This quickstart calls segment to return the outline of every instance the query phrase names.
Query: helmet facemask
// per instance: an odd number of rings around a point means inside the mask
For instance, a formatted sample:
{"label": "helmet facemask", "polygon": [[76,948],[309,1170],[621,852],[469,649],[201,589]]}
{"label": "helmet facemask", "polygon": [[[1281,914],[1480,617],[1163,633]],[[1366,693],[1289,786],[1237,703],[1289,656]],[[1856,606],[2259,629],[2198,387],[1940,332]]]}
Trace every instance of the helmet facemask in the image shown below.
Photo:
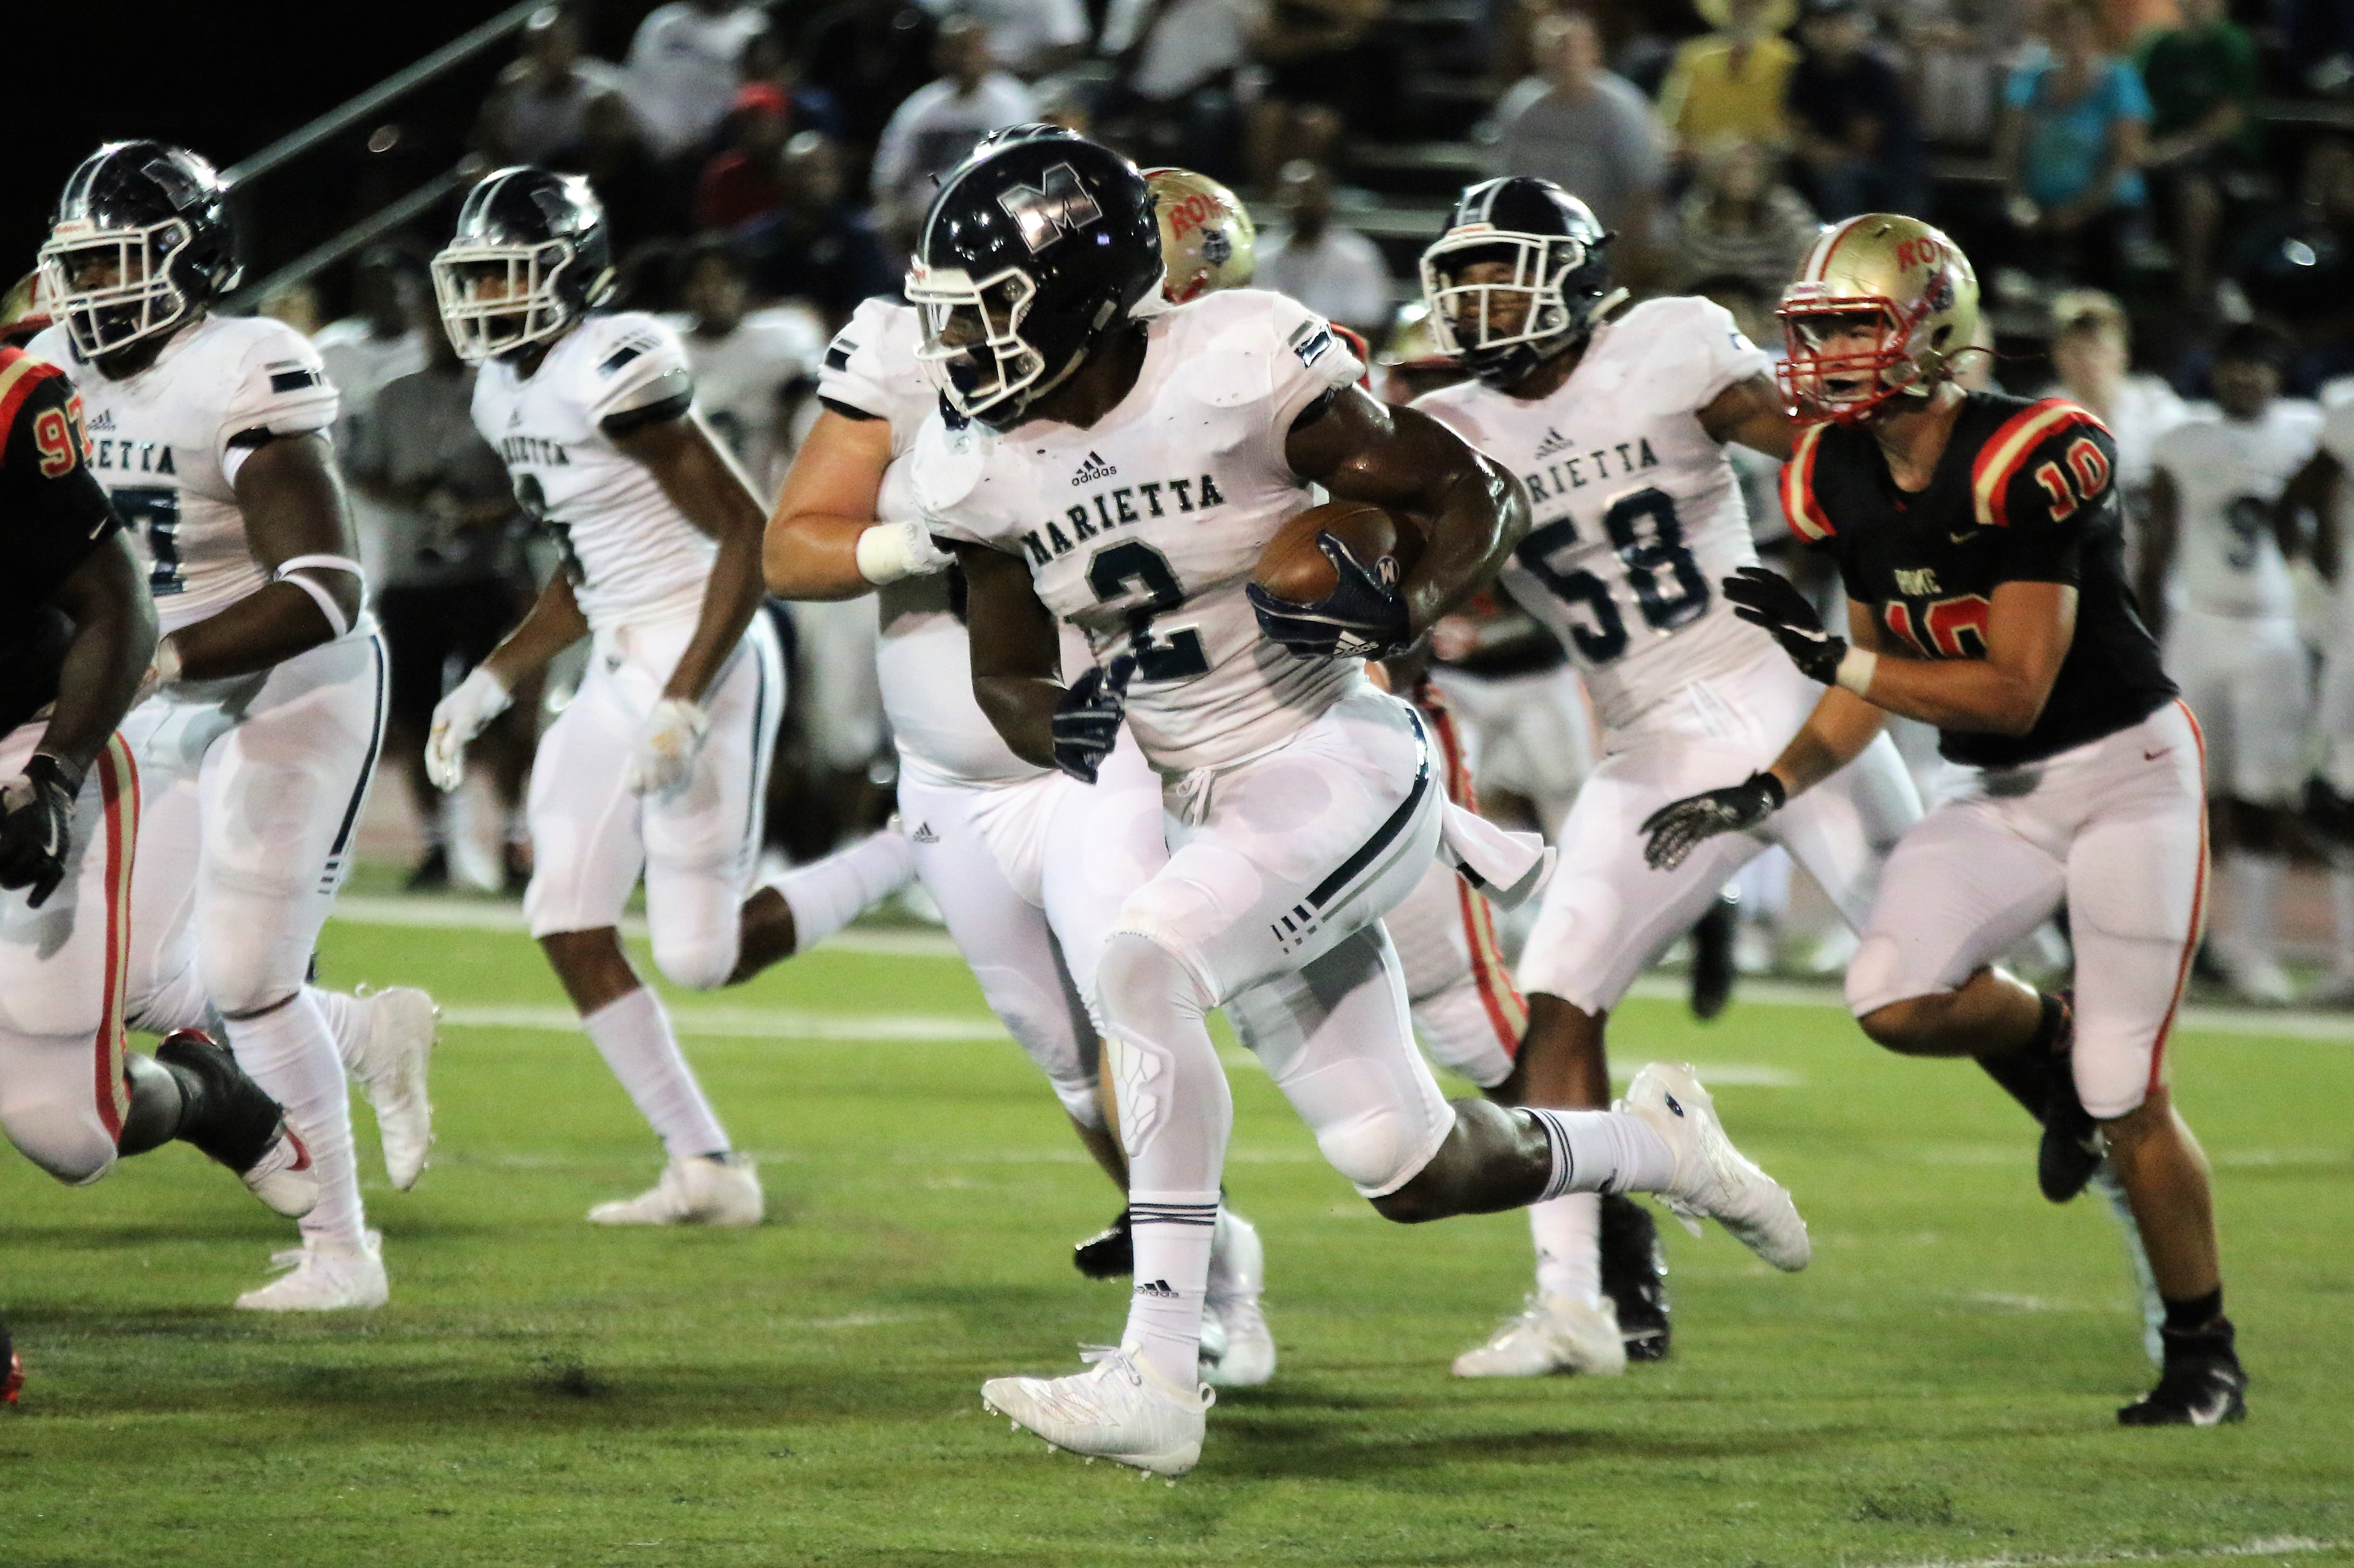
{"label": "helmet facemask", "polygon": [[[578,259],[572,242],[557,238],[530,246],[455,240],[434,257],[429,267],[440,316],[456,354],[470,364],[493,358],[557,335],[576,320],[577,310],[561,296],[560,282]],[[601,292],[607,281],[599,280],[591,295]]]}
{"label": "helmet facemask", "polygon": [[38,267],[53,318],[64,320],[78,355],[91,362],[147,338],[174,330],[191,315],[194,303],[174,277],[174,263],[195,236],[189,223],[175,217],[140,227],[108,228],[82,217],[60,222],[38,253]]}
{"label": "helmet facemask", "polygon": [[1011,428],[1028,408],[1055,388],[1084,360],[1092,332],[1061,366],[1049,366],[1047,354],[1021,330],[1038,296],[1038,284],[1021,269],[1009,267],[976,282],[963,269],[928,269],[918,260],[907,276],[906,297],[921,311],[926,333],[917,356],[927,377],[959,414],[996,429]]}
{"label": "helmet facemask", "polygon": [[1943,376],[1956,352],[1946,344],[1916,342],[1917,321],[1907,320],[1893,302],[1882,296],[1787,301],[1776,312],[1784,323],[1787,356],[1775,374],[1801,423],[1854,423],[1900,396],[1927,397]]}
{"label": "helmet facemask", "polygon": [[[1422,257],[1420,270],[1434,337],[1440,351],[1456,357],[1483,383],[1508,386],[1584,329],[1592,313],[1574,309],[1564,293],[1564,279],[1587,263],[1594,251],[1578,238],[1490,229],[1469,225],[1444,237]],[[1476,267],[1490,275],[1476,281],[1465,276]]]}

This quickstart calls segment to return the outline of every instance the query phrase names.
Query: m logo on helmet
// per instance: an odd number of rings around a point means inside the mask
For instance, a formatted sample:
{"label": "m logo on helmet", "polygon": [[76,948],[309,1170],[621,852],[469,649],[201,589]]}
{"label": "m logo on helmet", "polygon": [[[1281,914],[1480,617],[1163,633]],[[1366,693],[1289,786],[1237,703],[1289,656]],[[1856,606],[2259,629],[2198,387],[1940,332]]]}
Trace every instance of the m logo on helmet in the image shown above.
{"label": "m logo on helmet", "polygon": [[1067,162],[1050,166],[1042,176],[1044,188],[1017,185],[1002,193],[998,202],[1017,225],[1031,254],[1039,254],[1065,237],[1103,220],[1101,208],[1081,184],[1076,169]]}

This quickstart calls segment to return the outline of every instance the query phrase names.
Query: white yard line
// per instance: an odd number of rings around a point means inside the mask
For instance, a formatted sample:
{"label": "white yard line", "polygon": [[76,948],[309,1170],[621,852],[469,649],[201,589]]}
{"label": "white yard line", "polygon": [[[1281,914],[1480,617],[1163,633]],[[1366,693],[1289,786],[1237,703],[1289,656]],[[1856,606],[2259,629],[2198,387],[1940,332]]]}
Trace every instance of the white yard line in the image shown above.
{"label": "white yard line", "polygon": [[[690,1037],[797,1041],[866,1041],[966,1043],[1006,1041],[1009,1037],[995,1019],[965,1015],[830,1012],[759,1009],[673,1007],[669,1013],[679,1033]],[[444,1026],[495,1028],[580,1033],[580,1019],[568,1008],[558,1005],[473,1005],[444,1004],[440,1017]]]}
{"label": "white yard line", "polygon": [[2093,1568],[2096,1565],[2148,1563],[2170,1563],[2298,1555],[2338,1549],[2338,1542],[2293,1536],[2282,1536],[2212,1547],[2168,1551],[2125,1551],[2067,1555],[2021,1554],[1963,1560],[1926,1559],[1877,1565],[1873,1568]]}
{"label": "white yard line", "polygon": [[[2289,1009],[2229,1008],[2193,1005],[2181,1008],[2178,1026],[2184,1031],[2244,1036],[2285,1037],[2321,1043],[2354,1044],[2354,1013]],[[1734,1003],[1845,1010],[1843,996],[1836,981],[1811,983],[1744,978],[1736,983]],[[1689,987],[1679,975],[1651,974],[1638,979],[1630,994],[1649,1000],[1683,1001]]]}
{"label": "white yard line", "polygon": [[[337,898],[333,918],[353,924],[421,928],[497,931],[522,934],[528,930],[519,906],[502,902],[446,897],[345,895]],[[944,932],[916,929],[854,928],[839,933],[821,947],[850,953],[956,959],[959,951]],[[626,916],[619,927],[625,936],[643,939],[648,934],[643,916]]]}

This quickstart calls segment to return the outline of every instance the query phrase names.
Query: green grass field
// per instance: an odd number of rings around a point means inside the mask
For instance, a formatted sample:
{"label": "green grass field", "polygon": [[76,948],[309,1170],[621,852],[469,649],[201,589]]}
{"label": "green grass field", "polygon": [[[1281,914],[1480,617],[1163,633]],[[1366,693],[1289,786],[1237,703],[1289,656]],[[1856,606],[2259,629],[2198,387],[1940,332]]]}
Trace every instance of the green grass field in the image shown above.
{"label": "green grass field", "polygon": [[2111,1222],[2092,1201],[2055,1211],[2035,1194],[2027,1124],[1973,1071],[1882,1055],[1833,1007],[1744,1003],[1708,1028],[1659,1000],[1630,1002],[1616,1033],[1622,1068],[1656,1054],[1727,1066],[1717,1097],[1734,1136],[1792,1188],[1814,1227],[1814,1266],[1777,1277],[1723,1236],[1671,1234],[1678,1353],[1617,1381],[1460,1383],[1446,1369],[1526,1287],[1527,1228],[1514,1214],[1405,1230],[1381,1223],[1327,1167],[1263,1075],[1238,1065],[1231,1193],[1268,1241],[1271,1316],[1285,1358],[1274,1385],[1222,1398],[1201,1468],[1175,1488],[1048,1451],[979,1408],[984,1375],[1077,1367],[1075,1343],[1117,1336],[1124,1296],[1074,1273],[1066,1249],[1116,1207],[1032,1068],[987,1022],[961,965],[932,954],[828,948],[733,993],[678,1001],[694,1058],[740,1143],[762,1157],[773,1217],[756,1234],[596,1233],[580,1221],[588,1203],[648,1183],[657,1150],[583,1037],[561,1030],[557,988],[520,933],[337,923],[322,955],[327,981],[425,982],[445,1001],[437,1162],[413,1194],[386,1190],[365,1110],[356,1113],[395,1298],[376,1314],[279,1322],[228,1309],[291,1234],[218,1171],[176,1145],[69,1192],[17,1160],[0,1160],[0,1298],[32,1372],[22,1409],[0,1418],[0,1565],[127,1564],[1383,1563],[1798,1564],[2156,1561],[2354,1562],[2354,1281],[2345,1245],[2354,1228],[2354,1044],[2337,1040],[2190,1032],[2178,1040],[2179,1097],[2215,1160],[2232,1309],[2255,1383],[2248,1423],[2216,1432],[2120,1432],[2111,1412],[2149,1381]]}

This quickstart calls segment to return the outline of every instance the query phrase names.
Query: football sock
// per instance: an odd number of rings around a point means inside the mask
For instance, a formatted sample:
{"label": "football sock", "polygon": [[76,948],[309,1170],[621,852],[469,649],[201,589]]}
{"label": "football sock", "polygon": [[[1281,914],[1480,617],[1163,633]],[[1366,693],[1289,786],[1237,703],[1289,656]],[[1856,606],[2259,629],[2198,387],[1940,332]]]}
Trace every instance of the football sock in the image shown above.
{"label": "football sock", "polygon": [[1589,1306],[1597,1304],[1600,1297],[1600,1195],[1594,1192],[1574,1192],[1530,1205],[1528,1213],[1537,1256],[1536,1283],[1542,1296],[1565,1298]]}
{"label": "football sock", "polygon": [[2200,1297],[2180,1300],[2168,1299],[2164,1301],[2166,1328],[2179,1334],[2202,1330],[2222,1315],[2222,1291],[2221,1286]]}
{"label": "football sock", "polygon": [[583,1027],[642,1116],[661,1138],[673,1159],[727,1153],[731,1144],[679,1048],[667,1014],[659,998],[649,988],[640,987],[583,1018]]}
{"label": "football sock", "polygon": [[329,1028],[307,988],[284,1005],[259,1016],[224,1021],[229,1045],[243,1070],[281,1107],[308,1148],[318,1173],[321,1192],[316,1206],[299,1223],[305,1240],[362,1245],[364,1224],[345,1075]]}
{"label": "football sock", "polygon": [[366,1044],[368,1030],[367,1011],[358,999],[348,994],[330,991],[313,986],[305,988],[334,1038],[339,1056],[348,1073],[356,1073]]}
{"label": "football sock", "polygon": [[1108,1022],[1103,1064],[1114,1085],[1129,1168],[1129,1206],[1135,1279],[1122,1344],[1178,1389],[1197,1386],[1200,1327],[1219,1204],[1219,1180],[1233,1118],[1231,1094],[1204,1022],[1209,1004],[1188,969],[1164,949],[1143,937],[1121,932],[1107,940],[1098,972],[1098,990]]}
{"label": "football sock", "polygon": [[2241,852],[2231,854],[2223,864],[2231,887],[2226,942],[2238,954],[2270,957],[2274,944],[2274,913],[2278,865],[2273,856]]}
{"label": "football sock", "polygon": [[1650,1124],[1630,1112],[1589,1110],[1566,1111],[1522,1107],[1520,1113],[1533,1119],[1545,1132],[1553,1152],[1553,1171],[1538,1201],[1549,1201],[1572,1192],[1655,1192],[1666,1190],[1673,1179],[1674,1154]]}
{"label": "football sock", "polygon": [[782,895],[794,916],[795,953],[809,951],[867,909],[907,885],[915,876],[914,851],[904,834],[886,829],[851,847],[788,872],[766,884]]}
{"label": "football sock", "polygon": [[1256,1294],[1264,1288],[1264,1281],[1256,1272],[1240,1269],[1235,1254],[1239,1250],[1229,1244],[1245,1223],[1221,1206],[1217,1213],[1206,1277],[1207,1295],[1223,1300]]}

